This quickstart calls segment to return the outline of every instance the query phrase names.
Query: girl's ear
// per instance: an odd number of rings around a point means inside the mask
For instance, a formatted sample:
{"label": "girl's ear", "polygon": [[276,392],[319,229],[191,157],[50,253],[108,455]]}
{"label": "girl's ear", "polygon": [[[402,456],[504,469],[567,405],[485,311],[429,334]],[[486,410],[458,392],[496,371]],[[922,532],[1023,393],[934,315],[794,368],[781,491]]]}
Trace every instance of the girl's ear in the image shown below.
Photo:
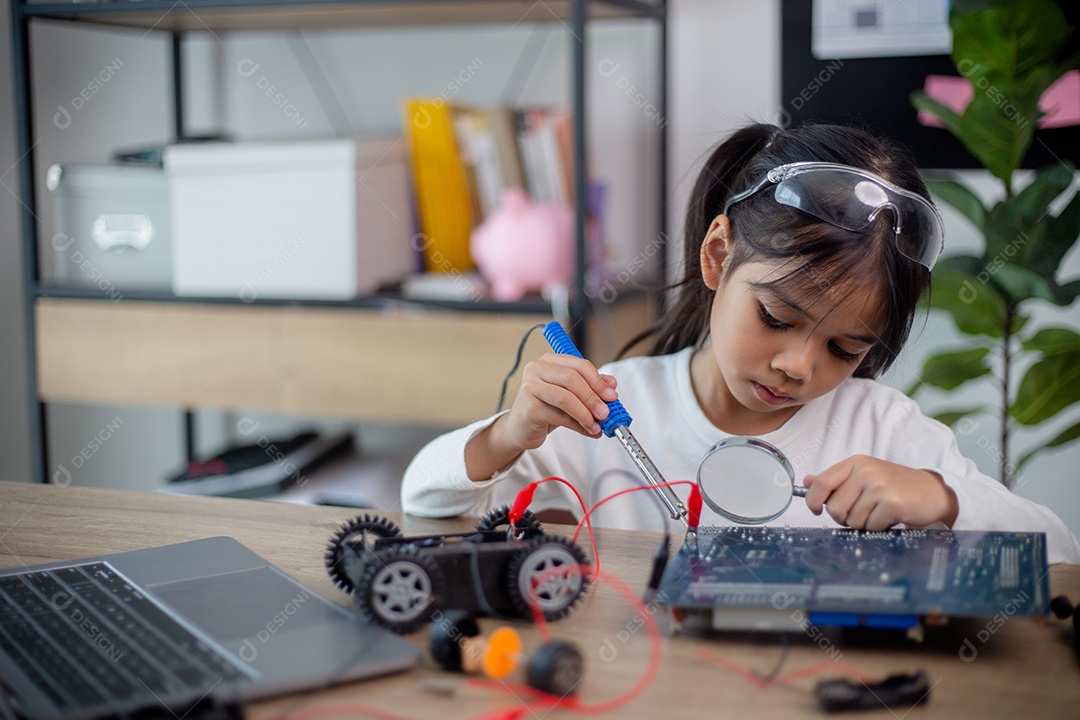
{"label": "girl's ear", "polygon": [[720,214],[714,218],[700,248],[700,260],[703,279],[707,287],[714,291],[718,289],[728,260],[733,249],[733,241],[731,233],[729,220],[726,215]]}

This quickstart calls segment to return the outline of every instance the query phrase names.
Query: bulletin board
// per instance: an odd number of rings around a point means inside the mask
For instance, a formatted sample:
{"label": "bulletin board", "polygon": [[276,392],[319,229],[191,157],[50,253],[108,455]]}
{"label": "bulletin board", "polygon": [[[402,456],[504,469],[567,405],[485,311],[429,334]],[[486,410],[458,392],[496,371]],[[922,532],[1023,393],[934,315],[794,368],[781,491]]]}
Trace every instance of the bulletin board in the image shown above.
{"label": "bulletin board", "polygon": [[[909,98],[910,93],[923,87],[926,74],[959,75],[948,54],[898,57],[850,58],[827,60],[816,59],[811,52],[812,4],[811,0],[782,0],[781,90],[782,118],[796,124],[803,122],[831,122],[856,125],[890,138],[911,149],[919,166],[925,168],[977,168],[981,166],[947,130],[919,124]],[[1080,125],[1062,128],[1039,129],[1022,166],[1032,168],[1050,164],[1058,157],[1080,163]],[[1057,0],[1073,28],[1080,28],[1080,4],[1074,0]],[[1074,29],[1073,42],[1080,36]]]}

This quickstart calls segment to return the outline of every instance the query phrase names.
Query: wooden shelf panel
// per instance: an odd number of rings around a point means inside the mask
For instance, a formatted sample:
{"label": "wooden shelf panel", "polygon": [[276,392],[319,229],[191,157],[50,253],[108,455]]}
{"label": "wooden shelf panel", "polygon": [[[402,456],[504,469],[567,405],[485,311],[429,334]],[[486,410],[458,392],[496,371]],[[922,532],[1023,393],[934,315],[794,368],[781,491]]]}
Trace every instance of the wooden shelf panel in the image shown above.
{"label": "wooden shelf panel", "polygon": [[[39,298],[35,305],[40,400],[83,404],[172,406],[262,410],[302,415],[458,425],[492,414],[500,385],[514,359],[521,336],[532,326],[552,319],[545,314],[456,312],[436,310],[387,310],[306,306],[248,306],[170,302],[107,302],[81,299]],[[610,360],[621,344],[653,321],[654,302],[642,294],[608,306],[589,321],[587,356],[599,365]],[[547,350],[537,332],[524,359]],[[507,406],[516,392],[516,381],[508,389]]]}
{"label": "wooden shelf panel", "polygon": [[[416,0],[309,0],[299,3],[282,0],[188,0],[180,4],[170,0],[144,0],[140,2],[105,1],[93,3],[28,3],[24,12],[33,17],[73,20],[160,31],[187,32],[306,28],[378,27],[465,24],[567,22],[570,16],[571,0],[466,0],[462,1]],[[642,17],[663,17],[664,5],[644,0],[590,0],[585,3],[588,20]]]}
{"label": "wooden shelf panel", "polygon": [[91,301],[40,300],[36,304],[39,392],[42,399],[77,402],[192,406],[202,404],[220,407],[279,406],[280,355],[276,350],[279,322],[272,310],[260,308],[215,308],[210,312],[188,306],[144,303],[109,304]]}
{"label": "wooden shelf panel", "polygon": [[495,315],[432,313],[399,314],[289,308],[281,313],[283,333],[284,411],[307,414],[314,410],[340,416],[351,416],[361,407],[364,415],[378,419],[432,423],[462,424],[493,414],[501,381],[509,370],[522,336],[531,326],[551,320],[550,316]]}
{"label": "wooden shelf panel", "polygon": [[492,414],[499,386],[513,359],[520,338],[531,325],[551,319],[542,315],[461,314],[435,311],[394,314],[376,310],[299,307],[233,307],[217,305],[170,303],[106,303],[82,300],[41,299],[36,302],[39,396],[43,401],[95,404],[167,405],[261,410],[300,414],[429,423],[461,424]]}

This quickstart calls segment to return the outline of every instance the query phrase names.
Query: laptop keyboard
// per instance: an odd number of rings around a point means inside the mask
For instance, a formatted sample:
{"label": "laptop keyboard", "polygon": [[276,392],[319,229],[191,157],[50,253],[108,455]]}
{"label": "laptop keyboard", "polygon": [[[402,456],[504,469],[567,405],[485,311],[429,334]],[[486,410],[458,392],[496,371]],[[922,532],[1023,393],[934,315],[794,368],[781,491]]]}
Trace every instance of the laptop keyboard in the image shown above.
{"label": "laptop keyboard", "polygon": [[0,647],[28,674],[32,681],[62,709],[106,704],[111,707],[157,703],[169,696],[197,700],[221,683],[248,677],[218,652],[174,620],[107,564],[97,562],[0,578]]}

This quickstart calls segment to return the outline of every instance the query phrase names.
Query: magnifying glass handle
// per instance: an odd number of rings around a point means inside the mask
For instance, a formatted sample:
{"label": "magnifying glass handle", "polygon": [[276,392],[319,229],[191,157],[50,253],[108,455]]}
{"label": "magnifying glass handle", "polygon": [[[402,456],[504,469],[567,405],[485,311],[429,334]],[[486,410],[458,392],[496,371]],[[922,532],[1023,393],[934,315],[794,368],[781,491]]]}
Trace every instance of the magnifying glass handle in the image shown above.
{"label": "magnifying glass handle", "polygon": [[792,494],[796,497],[800,497],[801,498],[806,496],[809,490],[805,487],[795,485],[792,490]]}
{"label": "magnifying glass handle", "polygon": [[[632,419],[619,400],[606,403],[610,413],[600,425],[603,432],[607,437],[615,437],[630,456],[635,466],[646,480],[653,486],[670,515],[673,519],[686,521],[687,510],[682,502],[669,486],[663,485],[665,481],[659,471],[629,430]],[[544,327],[543,334],[555,352],[583,358],[576,346],[557,321],[551,321]]]}

